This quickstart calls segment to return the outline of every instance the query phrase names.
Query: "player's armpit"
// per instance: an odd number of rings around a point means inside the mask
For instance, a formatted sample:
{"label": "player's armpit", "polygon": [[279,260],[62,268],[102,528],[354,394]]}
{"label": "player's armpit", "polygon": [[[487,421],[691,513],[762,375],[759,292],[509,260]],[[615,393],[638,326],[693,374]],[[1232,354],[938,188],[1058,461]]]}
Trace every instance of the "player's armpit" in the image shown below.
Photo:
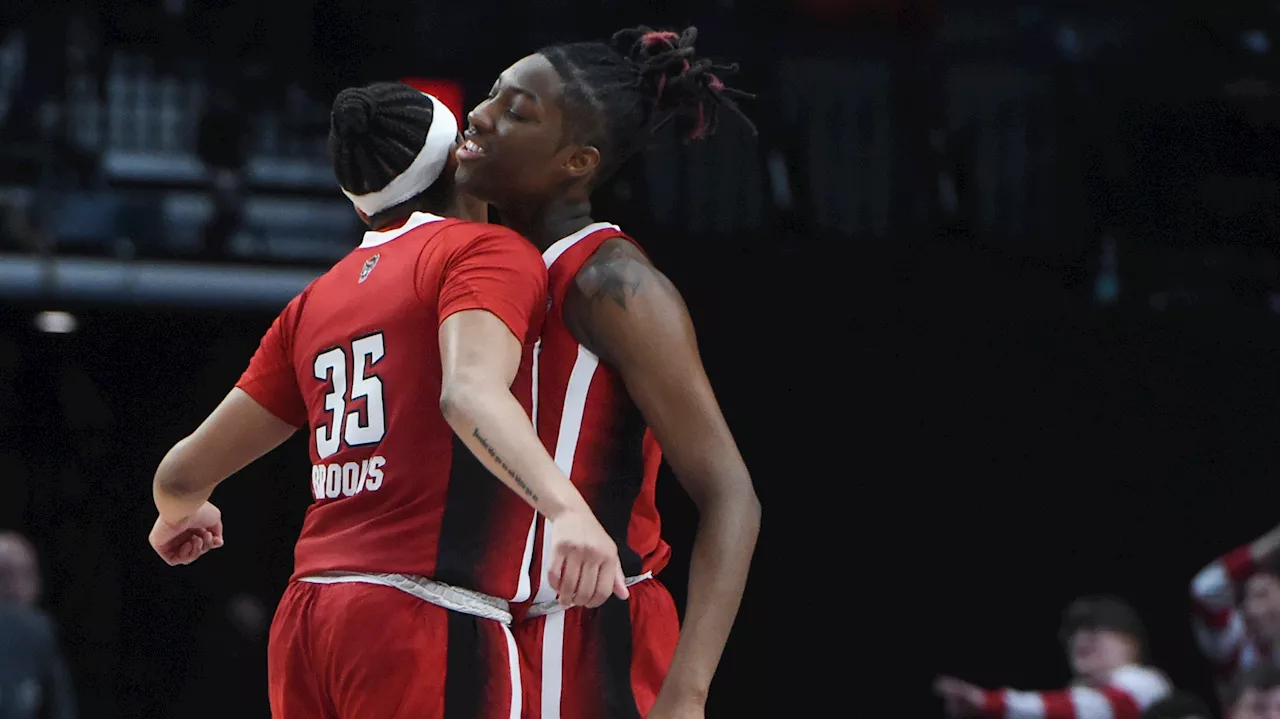
{"label": "player's armpit", "polygon": [[172,524],[178,524],[208,499],[217,484],[284,442],[297,428],[274,415],[240,388],[234,388],[194,432],[176,444],[164,457],[155,474],[153,489],[156,504],[162,518]]}
{"label": "player's armpit", "polygon": [[565,320],[575,337],[620,373],[630,395],[653,431],[677,477],[699,508],[700,516],[690,569],[689,598],[679,644],[658,702],[700,701],[704,698],[738,610],[759,528],[760,508],[751,479],[713,393],[698,352],[694,330],[686,307],[676,288],[629,243],[620,239],[607,241],[580,272],[564,303]]}

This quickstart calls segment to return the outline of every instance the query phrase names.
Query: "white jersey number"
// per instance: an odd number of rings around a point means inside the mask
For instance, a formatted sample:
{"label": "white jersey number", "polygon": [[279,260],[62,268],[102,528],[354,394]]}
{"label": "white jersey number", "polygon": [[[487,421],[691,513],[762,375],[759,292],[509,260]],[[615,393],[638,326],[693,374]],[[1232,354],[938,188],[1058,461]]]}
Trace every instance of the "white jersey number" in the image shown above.
{"label": "white jersey number", "polygon": [[[381,332],[354,340],[349,348],[353,364],[349,365],[347,349],[337,346],[320,354],[315,358],[313,369],[315,378],[329,383],[332,389],[325,395],[325,410],[331,414],[330,424],[317,427],[315,433],[316,447],[320,460],[339,452],[344,440],[347,446],[375,444],[383,439],[386,426],[382,379],[371,371],[385,354],[384,339]],[[366,409],[363,425],[359,411],[347,413],[347,401],[366,398]],[[351,367],[351,379],[348,383],[348,367]]]}

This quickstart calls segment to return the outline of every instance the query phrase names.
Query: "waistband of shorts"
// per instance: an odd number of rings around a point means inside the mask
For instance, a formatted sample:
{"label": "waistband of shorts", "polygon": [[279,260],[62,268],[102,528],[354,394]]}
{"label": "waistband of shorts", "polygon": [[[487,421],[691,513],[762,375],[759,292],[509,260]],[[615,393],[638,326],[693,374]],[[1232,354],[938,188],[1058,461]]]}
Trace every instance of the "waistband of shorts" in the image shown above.
{"label": "waistband of shorts", "polygon": [[[525,615],[525,618],[533,618],[545,616],[569,609],[569,607],[554,600],[544,602],[538,603],[531,605]],[[628,587],[653,578],[652,572],[646,572],[640,575],[626,578],[625,583]]]}
{"label": "waistband of shorts", "polygon": [[332,571],[299,578],[297,581],[319,584],[352,583],[362,583],[386,586],[400,590],[422,600],[446,609],[486,619],[494,620],[510,625],[512,620],[509,603],[505,600],[476,591],[458,587],[420,576],[389,573],[368,573],[344,571]]}

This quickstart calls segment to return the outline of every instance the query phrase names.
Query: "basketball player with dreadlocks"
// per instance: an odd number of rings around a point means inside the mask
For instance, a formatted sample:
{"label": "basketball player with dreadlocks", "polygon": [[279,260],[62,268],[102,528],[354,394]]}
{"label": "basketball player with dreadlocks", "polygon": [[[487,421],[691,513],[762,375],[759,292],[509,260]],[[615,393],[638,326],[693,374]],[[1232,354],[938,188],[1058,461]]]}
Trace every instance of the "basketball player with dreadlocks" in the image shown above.
{"label": "basketball player with dreadlocks", "polygon": [[[735,70],[695,56],[693,27],[679,34],[638,28],[617,33],[611,42],[552,46],[521,60],[502,73],[487,99],[471,112],[456,178],[462,191],[497,206],[507,224],[540,247],[549,272],[550,306],[535,362],[538,392],[536,420],[541,438],[617,542],[632,591],[630,600],[595,606],[570,588],[591,582],[544,552],[540,562],[540,587],[525,620],[517,624],[517,641],[531,675],[526,687],[529,716],[550,719],[702,716],[706,696],[740,603],[758,532],[760,509],[750,478],[701,364],[690,317],[678,291],[619,227],[591,218],[591,192],[649,140],[654,130],[672,118],[687,123],[689,139],[713,133],[720,108],[738,112],[732,98],[745,95],[723,85],[720,75]],[[662,541],[654,495],[656,477],[663,452],[699,509],[700,520],[694,545],[685,625],[682,631],[671,596],[655,577],[668,561],[671,549]]]}
{"label": "basketball player with dreadlocks", "polygon": [[159,514],[149,541],[169,564],[185,564],[223,543],[221,512],[207,500],[216,485],[302,428],[309,427],[312,502],[295,549],[295,570],[273,620],[269,643],[269,695],[275,719],[382,718],[513,719],[521,715],[522,686],[508,603],[530,598],[534,509],[551,519],[555,538],[550,556],[581,578],[568,593],[592,604],[627,594],[615,544],[579,493],[542,446],[530,421],[532,352],[545,312],[546,270],[536,250],[510,229],[465,220],[485,217],[486,207],[458,194],[452,180],[460,138],[456,118],[437,99],[395,83],[344,90],[334,101],[330,139],[335,175],[369,229],[357,248],[290,302],[268,330],[239,383],[205,421],[167,454],[156,473],[153,491]]}

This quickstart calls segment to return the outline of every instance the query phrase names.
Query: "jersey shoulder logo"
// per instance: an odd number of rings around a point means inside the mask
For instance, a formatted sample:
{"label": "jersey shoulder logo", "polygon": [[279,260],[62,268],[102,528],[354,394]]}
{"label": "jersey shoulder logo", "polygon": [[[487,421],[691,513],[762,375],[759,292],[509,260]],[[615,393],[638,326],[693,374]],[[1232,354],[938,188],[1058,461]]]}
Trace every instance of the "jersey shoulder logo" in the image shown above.
{"label": "jersey shoulder logo", "polygon": [[371,273],[379,261],[380,256],[379,254],[375,254],[364,262],[359,276],[358,283],[363,283]]}

